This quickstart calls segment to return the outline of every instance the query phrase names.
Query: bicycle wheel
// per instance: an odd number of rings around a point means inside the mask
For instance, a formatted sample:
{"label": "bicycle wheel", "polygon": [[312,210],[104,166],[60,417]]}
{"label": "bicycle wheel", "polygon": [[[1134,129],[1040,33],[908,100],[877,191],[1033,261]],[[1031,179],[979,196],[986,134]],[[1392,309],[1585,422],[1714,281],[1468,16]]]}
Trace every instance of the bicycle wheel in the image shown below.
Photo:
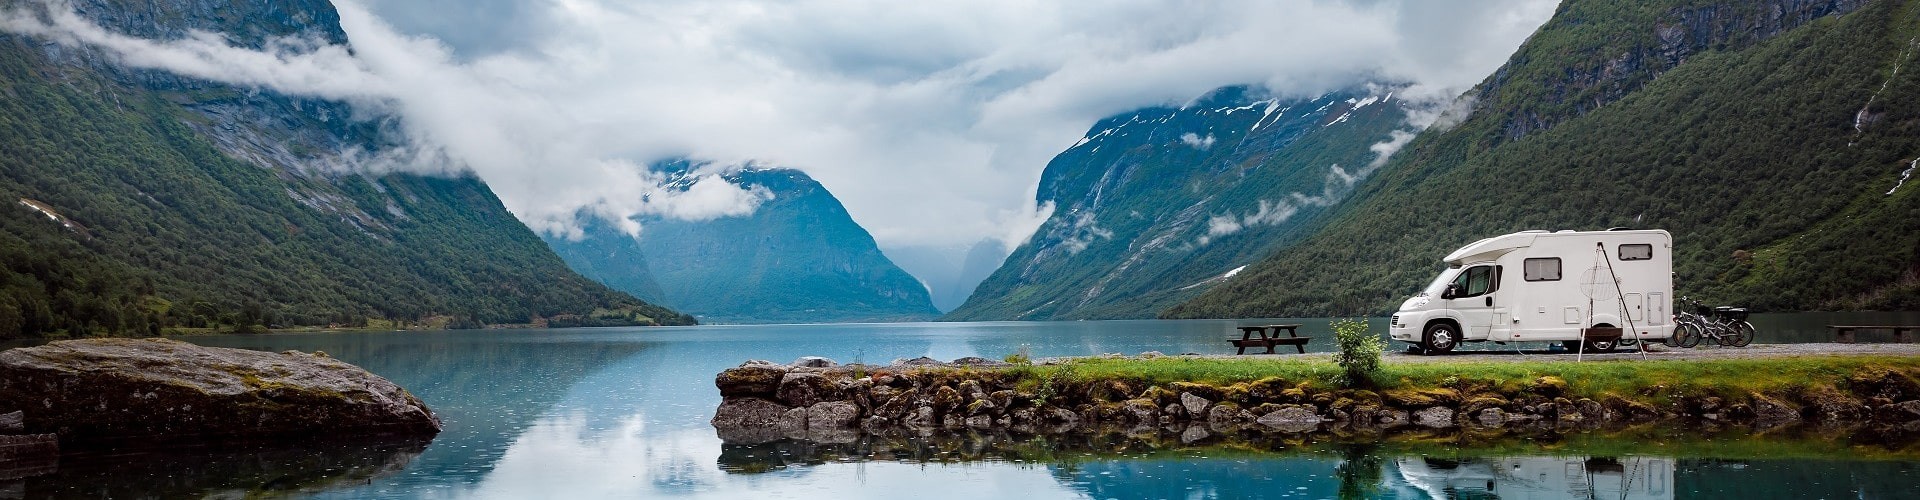
{"label": "bicycle wheel", "polygon": [[1703,335],[1702,329],[1698,325],[1689,322],[1676,324],[1673,338],[1678,347],[1685,348],[1694,348],[1699,344]]}
{"label": "bicycle wheel", "polygon": [[1738,321],[1732,325],[1733,334],[1728,345],[1735,347],[1744,347],[1751,344],[1756,334],[1756,330],[1749,322],[1743,321]]}
{"label": "bicycle wheel", "polygon": [[1715,321],[1709,327],[1710,331],[1709,336],[1714,337],[1720,346],[1731,347],[1736,340],[1736,333],[1731,325]]}
{"label": "bicycle wheel", "polygon": [[1682,324],[1676,321],[1675,326],[1668,337],[1661,339],[1661,343],[1666,346],[1675,348],[1680,347],[1679,336],[1682,329]]}

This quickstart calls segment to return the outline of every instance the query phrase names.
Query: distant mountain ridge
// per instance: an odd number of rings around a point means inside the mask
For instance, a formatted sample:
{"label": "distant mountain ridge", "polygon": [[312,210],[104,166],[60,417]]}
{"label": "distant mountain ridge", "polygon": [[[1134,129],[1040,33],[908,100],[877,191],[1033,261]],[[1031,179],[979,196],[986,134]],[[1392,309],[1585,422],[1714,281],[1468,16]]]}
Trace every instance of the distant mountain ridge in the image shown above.
{"label": "distant mountain ridge", "polygon": [[[770,194],[750,215],[690,221],[659,217],[638,219],[643,230],[637,240],[602,223],[590,223],[578,241],[550,235],[545,240],[576,270],[624,291],[658,301],[710,322],[733,323],[896,321],[931,319],[937,315],[926,288],[881,253],[870,235],[854,221],[836,198],[817,182],[799,170],[751,166],[716,170],[729,183]],[[654,167],[676,179],[669,184],[689,187],[695,179],[717,173],[709,165],[676,159]]]}
{"label": "distant mountain ridge", "polygon": [[1668,1],[1627,4],[1589,0],[1569,0],[1504,66],[1473,92],[1479,105],[1468,119],[1452,131],[1421,136],[1357,193],[1325,229],[1280,251],[1222,286],[1164,313],[1168,318],[1382,314],[1430,277],[1441,255],[1478,238],[1524,229],[1592,229],[1620,226],[1667,228],[1675,237],[1676,292],[1718,303],[1735,303],[1765,310],[1920,309],[1920,198],[1905,184],[1920,156],[1920,68],[1920,1]]}
{"label": "distant mountain ridge", "polygon": [[[689,324],[689,317],[636,300],[571,272],[472,175],[375,174],[359,165],[394,145],[390,122],[352,120],[350,106],[123,66],[98,50],[7,34],[0,37],[0,142],[0,199],[14,214],[0,219],[0,324],[0,337],[64,333],[154,334],[167,327],[366,324],[370,319],[451,326],[517,323],[564,325]],[[114,32],[171,40],[195,29],[220,33],[241,46],[257,47],[283,35],[345,44],[336,11],[325,1],[281,0],[230,4],[180,1],[85,0],[72,2],[77,12]],[[41,215],[41,206],[85,227],[84,234]],[[32,7],[40,3],[10,0],[0,7]]]}
{"label": "distant mountain ridge", "polygon": [[1043,172],[1036,201],[1054,207],[1053,215],[986,280],[962,306],[944,317],[951,320],[1143,318],[1194,296],[1267,253],[1270,248],[1314,226],[1325,209],[1346,195],[1353,181],[1366,177],[1381,154],[1374,146],[1391,147],[1407,133],[1407,112],[1392,86],[1369,85],[1307,98],[1279,98],[1245,86],[1219,88],[1185,106],[1152,107],[1108,117],[1095,124],[1083,139],[1054,158]]}

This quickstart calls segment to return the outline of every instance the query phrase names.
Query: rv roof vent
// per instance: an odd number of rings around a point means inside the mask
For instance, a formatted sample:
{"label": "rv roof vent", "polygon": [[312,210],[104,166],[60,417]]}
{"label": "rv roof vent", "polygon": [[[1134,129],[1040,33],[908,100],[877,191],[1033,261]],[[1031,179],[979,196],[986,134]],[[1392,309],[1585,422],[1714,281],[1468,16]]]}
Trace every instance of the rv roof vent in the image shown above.
{"label": "rv roof vent", "polygon": [[1607,229],[1607,231],[1627,231],[1632,230],[1632,228],[1626,227],[1612,227]]}

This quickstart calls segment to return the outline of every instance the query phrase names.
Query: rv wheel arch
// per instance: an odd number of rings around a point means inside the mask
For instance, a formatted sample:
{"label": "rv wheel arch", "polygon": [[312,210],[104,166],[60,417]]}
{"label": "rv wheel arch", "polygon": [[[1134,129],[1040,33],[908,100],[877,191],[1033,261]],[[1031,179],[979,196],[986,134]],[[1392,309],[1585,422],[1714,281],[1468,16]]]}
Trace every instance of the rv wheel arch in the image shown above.
{"label": "rv wheel arch", "polygon": [[1447,353],[1456,348],[1462,337],[1461,328],[1458,322],[1449,318],[1441,318],[1430,321],[1424,326],[1420,344],[1427,355]]}

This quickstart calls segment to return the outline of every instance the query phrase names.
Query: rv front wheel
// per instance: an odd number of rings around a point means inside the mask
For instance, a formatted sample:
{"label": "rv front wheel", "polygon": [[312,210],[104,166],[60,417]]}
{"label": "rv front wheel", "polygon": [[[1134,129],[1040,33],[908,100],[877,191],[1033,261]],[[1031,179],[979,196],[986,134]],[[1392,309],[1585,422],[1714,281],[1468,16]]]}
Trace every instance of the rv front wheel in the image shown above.
{"label": "rv front wheel", "polygon": [[1457,344],[1459,339],[1457,329],[1449,323],[1437,322],[1429,325],[1426,329],[1423,344],[1427,355],[1442,354],[1452,351]]}

